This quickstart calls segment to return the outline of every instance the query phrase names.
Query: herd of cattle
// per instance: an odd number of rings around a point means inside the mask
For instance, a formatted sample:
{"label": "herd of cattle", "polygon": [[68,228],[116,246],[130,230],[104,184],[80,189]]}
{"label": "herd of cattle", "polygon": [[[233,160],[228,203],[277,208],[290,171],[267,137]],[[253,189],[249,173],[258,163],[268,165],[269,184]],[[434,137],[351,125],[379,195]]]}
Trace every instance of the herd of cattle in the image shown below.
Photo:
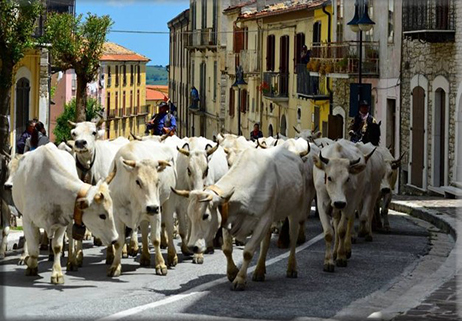
{"label": "herd of cattle", "polygon": [[[303,237],[305,223],[315,197],[326,245],[324,271],[333,272],[335,264],[344,268],[351,253],[351,240],[355,237],[354,220],[357,212],[360,222],[358,235],[372,241],[371,224],[374,216],[389,229],[387,210],[394,187],[401,158],[395,159],[386,148],[343,140],[333,141],[307,131],[300,133],[298,138],[260,138],[256,143],[232,134],[219,134],[214,141],[201,137],[188,138],[151,136],[103,140],[104,132],[100,122],[71,123],[72,142],[63,143],[58,147],[51,143],[12,159],[8,165],[8,179],[4,188],[11,189],[14,206],[22,216],[26,244],[20,262],[27,264],[26,275],[37,275],[41,227],[51,240],[54,259],[50,283],[63,284],[64,280],[60,262],[65,232],[69,234],[68,270],[75,270],[82,265],[83,255],[81,238],[77,237],[84,225],[108,247],[106,263],[111,264],[106,275],[117,278],[122,272],[121,258],[126,254],[137,255],[138,249],[137,230],[141,230],[142,248],[140,265],[150,266],[149,235],[154,249],[156,274],[166,275],[169,268],[179,263],[174,243],[174,223],[177,218],[182,253],[194,256],[194,263],[204,263],[203,254],[213,250],[215,234],[222,229],[223,252],[227,259],[227,277],[232,283],[232,289],[241,290],[245,288],[247,269],[259,244],[260,252],[253,280],[262,282],[265,278],[265,262],[274,223],[283,221],[288,217],[290,242],[287,277],[297,278],[297,265],[295,255],[296,241]],[[233,240],[245,243],[242,266],[238,270],[232,258]],[[9,219],[3,219],[3,234],[0,258],[4,258]],[[161,235],[166,235],[168,249],[166,263],[161,252]],[[125,244],[132,229],[130,242]]]}

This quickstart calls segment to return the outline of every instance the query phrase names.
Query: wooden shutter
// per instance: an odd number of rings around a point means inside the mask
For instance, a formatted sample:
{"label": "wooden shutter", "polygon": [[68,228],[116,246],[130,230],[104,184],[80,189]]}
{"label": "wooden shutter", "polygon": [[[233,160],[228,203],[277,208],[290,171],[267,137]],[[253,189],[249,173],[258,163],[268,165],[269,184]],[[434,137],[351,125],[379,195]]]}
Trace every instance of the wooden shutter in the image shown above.
{"label": "wooden shutter", "polygon": [[415,87],[412,93],[413,100],[412,109],[412,125],[411,129],[412,133],[412,138],[411,147],[412,151],[411,174],[411,184],[418,187],[423,187],[423,178],[422,172],[424,168],[424,156],[425,118],[425,90],[421,87]]}
{"label": "wooden shutter", "polygon": [[242,90],[241,91],[241,95],[240,99],[241,99],[240,111],[244,113],[246,113],[247,103],[247,91],[248,90],[244,89]]}
{"label": "wooden shutter", "polygon": [[234,101],[235,96],[234,89],[232,88],[230,88],[229,93],[229,116],[233,117],[234,115]]}

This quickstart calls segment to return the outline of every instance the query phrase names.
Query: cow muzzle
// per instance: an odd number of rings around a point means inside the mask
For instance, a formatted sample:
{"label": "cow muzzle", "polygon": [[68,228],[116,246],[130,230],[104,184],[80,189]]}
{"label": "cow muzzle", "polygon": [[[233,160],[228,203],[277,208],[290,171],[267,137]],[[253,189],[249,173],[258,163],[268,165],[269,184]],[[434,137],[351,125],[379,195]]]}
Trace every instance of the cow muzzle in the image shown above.
{"label": "cow muzzle", "polygon": [[337,209],[344,209],[346,206],[346,202],[342,201],[336,201],[333,203],[333,207]]}
{"label": "cow muzzle", "polygon": [[8,182],[4,184],[4,189],[9,190],[11,190],[13,186],[13,184],[12,183],[8,183]]}
{"label": "cow muzzle", "polygon": [[150,206],[146,206],[146,211],[148,215],[152,215],[159,214],[160,208],[159,206],[155,205],[148,205]]}
{"label": "cow muzzle", "polygon": [[76,149],[85,150],[87,149],[87,141],[85,140],[76,140],[74,145]]}
{"label": "cow muzzle", "polygon": [[389,188],[382,188],[381,191],[382,194],[387,194],[391,192],[391,189]]}

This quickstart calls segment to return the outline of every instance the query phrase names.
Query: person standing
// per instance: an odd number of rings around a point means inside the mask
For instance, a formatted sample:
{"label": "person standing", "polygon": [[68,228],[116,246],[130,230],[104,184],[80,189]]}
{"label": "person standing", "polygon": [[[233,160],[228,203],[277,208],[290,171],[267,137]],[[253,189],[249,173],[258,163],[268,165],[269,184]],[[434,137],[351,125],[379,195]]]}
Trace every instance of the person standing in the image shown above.
{"label": "person standing", "polygon": [[38,121],[35,125],[34,129],[31,135],[26,141],[24,152],[32,151],[39,147],[40,146],[44,145],[50,142],[48,137],[46,135],[46,130],[44,125],[42,122]]}
{"label": "person standing", "polygon": [[31,137],[35,127],[35,122],[32,120],[28,120],[26,124],[26,130],[22,133],[20,137],[17,141],[16,148],[16,153],[21,154],[22,154],[26,151],[24,151],[26,143],[26,140]]}
{"label": "person standing", "polygon": [[200,101],[198,90],[194,87],[196,86],[192,86],[191,91],[192,108],[198,109],[198,105],[199,99]]}
{"label": "person standing", "polygon": [[370,107],[367,101],[362,100],[359,105],[359,112],[352,121],[349,127],[350,141],[357,142],[361,140],[366,132],[367,126],[373,123],[377,124],[376,120],[370,113]]}
{"label": "person standing", "polygon": [[162,135],[167,134],[170,136],[174,135],[176,131],[176,120],[174,116],[169,112],[170,107],[168,103],[162,102],[159,106],[159,113],[155,114],[149,122],[148,125],[148,130],[151,129],[153,135]]}
{"label": "person standing", "polygon": [[253,141],[257,140],[258,138],[262,138],[263,136],[263,134],[259,127],[259,125],[260,124],[256,123],[254,124],[254,128],[250,135],[250,139]]}

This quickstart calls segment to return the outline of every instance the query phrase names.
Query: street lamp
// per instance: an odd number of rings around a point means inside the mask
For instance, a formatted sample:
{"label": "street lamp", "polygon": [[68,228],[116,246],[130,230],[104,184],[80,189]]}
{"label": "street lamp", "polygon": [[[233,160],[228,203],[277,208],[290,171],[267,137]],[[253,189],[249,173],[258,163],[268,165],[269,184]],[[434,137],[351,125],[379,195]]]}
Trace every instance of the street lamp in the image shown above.
{"label": "street lamp", "polygon": [[371,20],[368,14],[368,7],[367,0],[363,0],[364,7],[363,14],[361,18],[359,16],[359,5],[358,0],[356,0],[355,5],[355,13],[353,19],[346,24],[351,27],[349,28],[355,33],[359,32],[359,52],[358,75],[358,104],[362,99],[362,90],[361,86],[362,82],[362,32],[371,30],[375,22]]}
{"label": "street lamp", "polygon": [[236,69],[236,78],[235,83],[231,86],[234,88],[238,88],[238,136],[242,135],[241,132],[241,89],[245,89],[247,86],[247,84],[244,79],[244,74],[242,68],[243,67],[239,65]]}

